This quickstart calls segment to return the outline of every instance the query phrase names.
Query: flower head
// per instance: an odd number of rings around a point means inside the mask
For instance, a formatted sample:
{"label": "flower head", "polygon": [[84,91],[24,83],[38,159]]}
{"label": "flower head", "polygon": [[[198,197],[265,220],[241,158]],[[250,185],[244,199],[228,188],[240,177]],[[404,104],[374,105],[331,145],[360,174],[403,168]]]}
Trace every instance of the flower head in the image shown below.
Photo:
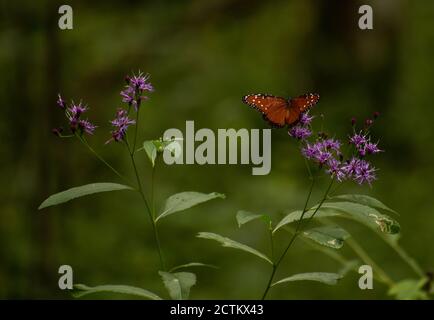
{"label": "flower head", "polygon": [[347,178],[347,177],[346,173],[342,170],[341,163],[341,162],[334,158],[332,158],[328,160],[326,166],[326,173],[330,174],[333,177],[338,181],[341,182]]}
{"label": "flower head", "polygon": [[365,150],[367,154],[375,154],[382,151],[382,150],[379,149],[377,145],[378,145],[378,143],[374,143],[368,142],[364,147]]}
{"label": "flower head", "polygon": [[136,111],[137,111],[141,104],[141,102],[148,99],[148,97],[142,94],[146,91],[151,92],[155,91],[152,85],[148,80],[150,75],[144,75],[140,72],[138,75],[126,76],[125,80],[127,84],[124,90],[123,89],[120,93],[123,102],[127,103],[129,106],[133,105]]}
{"label": "flower head", "polygon": [[302,113],[299,119],[299,123],[303,126],[307,126],[310,125],[311,121],[313,120],[314,116],[310,116],[308,112],[304,112],[306,113]]}
{"label": "flower head", "polygon": [[360,133],[357,133],[350,137],[349,143],[355,145],[357,149],[358,148],[364,145],[367,141],[366,136]]}
{"label": "flower head", "polygon": [[73,103],[69,108],[68,110],[70,114],[70,120],[73,119],[74,119],[78,120],[83,113],[87,111],[88,108],[80,103],[79,104],[75,104]]}
{"label": "flower head", "polygon": [[81,119],[81,120],[78,121],[78,128],[82,131],[80,132],[85,132],[91,135],[92,135],[97,127],[86,119],[86,120]]}
{"label": "flower head", "polygon": [[289,135],[294,138],[301,140],[303,140],[307,138],[311,135],[311,131],[307,128],[299,126],[293,126],[288,132]]}
{"label": "flower head", "polygon": [[322,141],[323,148],[327,150],[333,150],[339,153],[340,153],[340,148],[341,144],[340,141],[330,138],[332,139],[326,139]]}
{"label": "flower head", "polygon": [[111,121],[112,126],[114,126],[116,130],[111,131],[112,137],[111,139],[106,142],[108,143],[114,141],[118,142],[124,139],[128,128],[131,124],[135,124],[135,120],[130,119],[126,110],[119,108],[116,113],[116,117],[115,119]]}

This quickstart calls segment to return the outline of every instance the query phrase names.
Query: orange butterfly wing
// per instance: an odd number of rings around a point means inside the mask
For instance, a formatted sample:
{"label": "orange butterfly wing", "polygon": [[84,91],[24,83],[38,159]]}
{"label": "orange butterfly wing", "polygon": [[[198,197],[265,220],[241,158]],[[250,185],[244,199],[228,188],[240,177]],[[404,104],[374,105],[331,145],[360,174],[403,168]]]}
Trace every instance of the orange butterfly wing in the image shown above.
{"label": "orange butterfly wing", "polygon": [[289,125],[293,124],[299,120],[300,114],[311,108],[313,106],[318,103],[320,96],[317,94],[310,93],[308,94],[302,95],[298,97],[290,99],[289,104],[289,110],[287,118],[285,119],[287,124]]}
{"label": "orange butterfly wing", "polygon": [[288,101],[284,98],[274,96],[270,95],[260,94],[254,94],[250,95],[243,96],[243,102],[254,108],[262,113],[265,120],[266,120],[273,126],[277,127],[281,127],[285,126],[286,119],[289,109],[289,105]]}
{"label": "orange butterfly wing", "polygon": [[284,98],[270,95],[258,94],[247,95],[242,98],[243,102],[254,108],[262,113],[265,120],[267,120],[273,127],[281,127],[294,124],[299,120],[300,114],[304,112],[319,102],[319,95],[310,93],[290,99],[289,101]]}

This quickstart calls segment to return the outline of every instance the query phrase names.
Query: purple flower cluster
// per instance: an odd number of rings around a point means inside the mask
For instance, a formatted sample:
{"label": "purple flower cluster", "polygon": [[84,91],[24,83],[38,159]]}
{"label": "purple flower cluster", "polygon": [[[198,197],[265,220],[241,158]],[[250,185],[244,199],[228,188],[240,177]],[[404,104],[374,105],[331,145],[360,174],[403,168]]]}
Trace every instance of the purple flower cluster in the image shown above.
{"label": "purple flower cluster", "polygon": [[341,147],[341,142],[333,138],[329,139],[318,138],[316,142],[311,144],[307,142],[305,146],[301,150],[303,156],[308,159],[313,161],[318,164],[321,168],[324,167],[328,173],[334,177],[339,181],[343,181],[346,177],[346,176],[342,170],[341,165],[342,154],[340,149]]}
{"label": "purple flower cluster", "polygon": [[[371,184],[376,178],[376,169],[364,158],[368,155],[375,154],[382,151],[378,147],[378,143],[372,143],[367,129],[373,124],[373,119],[369,124],[365,121],[365,130],[353,134],[349,139],[349,143],[355,147],[356,153],[346,160],[341,151],[342,144],[339,140],[332,138],[328,138],[323,134],[319,134],[317,139],[313,143],[306,140],[311,135],[310,124],[313,118],[307,114],[303,114],[300,118],[298,124],[289,130],[289,135],[302,141],[303,145],[301,149],[301,153],[305,158],[314,162],[322,169],[333,178],[340,182],[346,180],[352,180],[359,184]],[[354,127],[355,123],[354,117],[351,122]],[[375,113],[374,119],[378,118],[378,113]]]}
{"label": "purple flower cluster", "polygon": [[351,136],[349,140],[350,144],[354,145],[360,157],[364,157],[368,154],[375,154],[382,151],[378,147],[378,143],[372,143],[368,137],[366,135],[368,134],[363,134],[361,131],[360,133],[356,133],[352,136]]}
{"label": "purple flower cluster", "polygon": [[82,105],[81,103],[77,104],[72,103],[70,107],[67,110],[67,116],[69,120],[70,124],[70,128],[72,133],[76,133],[77,131],[81,134],[84,132],[91,135],[93,134],[95,129],[96,129],[96,126],[94,125],[86,119],[81,119],[81,115],[89,109],[87,107]]}
{"label": "purple flower cluster", "polygon": [[[89,109],[80,103],[76,104],[73,102],[68,106],[65,100],[64,100],[59,93],[58,97],[57,104],[64,112],[69,122],[69,128],[73,134],[79,133],[81,135],[85,133],[92,135],[97,127],[86,119],[82,119],[82,115]],[[62,128],[57,128],[52,130],[53,133],[61,137]]]}
{"label": "purple flower cluster", "polygon": [[[116,113],[115,119],[109,122],[115,128],[111,132],[111,139],[106,142],[107,143],[114,141],[119,142],[124,140],[129,126],[135,124],[135,120],[129,118],[130,107],[133,106],[137,112],[142,102],[143,101],[149,98],[143,94],[146,92],[151,92],[155,90],[149,80],[149,75],[140,74],[124,77],[128,85],[120,93],[122,97],[122,101],[128,103],[128,110],[119,108]],[[81,135],[85,133],[92,135],[97,127],[88,120],[83,118],[82,115],[88,111],[88,107],[81,103],[77,104],[73,102],[68,104],[59,93],[56,102],[59,108],[63,110],[69,123],[69,128],[73,135],[62,136],[63,128],[60,127],[52,129],[52,132],[59,137],[70,137],[77,134]]]}
{"label": "purple flower cluster", "polygon": [[123,140],[124,139],[127,132],[128,127],[131,125],[136,123],[136,121],[129,118],[128,113],[125,109],[119,108],[116,113],[116,115],[115,119],[111,121],[112,126],[116,128],[112,132],[111,130],[112,138],[105,143],[108,143],[114,141],[118,142]]}
{"label": "purple flower cluster", "polygon": [[311,136],[312,133],[310,129],[310,124],[313,119],[313,116],[310,116],[308,112],[304,113],[302,113],[298,122],[296,125],[291,127],[288,132],[289,136],[290,136],[299,140],[304,140]]}
{"label": "purple flower cluster", "polygon": [[129,106],[133,105],[136,111],[139,109],[141,102],[148,99],[148,97],[144,95],[144,92],[153,92],[154,90],[152,84],[148,82],[149,75],[144,75],[140,73],[136,76],[134,75],[130,77],[128,75],[125,79],[127,84],[124,90],[123,89],[120,93],[123,102],[128,103]]}

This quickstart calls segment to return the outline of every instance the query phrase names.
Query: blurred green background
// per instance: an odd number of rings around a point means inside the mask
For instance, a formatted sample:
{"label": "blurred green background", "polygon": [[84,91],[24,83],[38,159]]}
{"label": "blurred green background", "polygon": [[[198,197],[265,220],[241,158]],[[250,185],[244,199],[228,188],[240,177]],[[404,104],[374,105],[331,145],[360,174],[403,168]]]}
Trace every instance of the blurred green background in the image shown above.
{"label": "blurred green background", "polygon": [[[349,119],[354,116],[362,120],[376,110],[382,114],[373,131],[386,151],[374,159],[380,179],[370,188],[346,184],[340,191],[370,194],[382,200],[401,214],[402,246],[428,271],[434,268],[434,203],[432,198],[434,170],[432,87],[434,83],[434,1],[304,1],[191,0],[179,1],[68,2],[74,9],[74,29],[62,31],[57,27],[59,1],[1,1],[0,36],[1,165],[0,208],[0,298],[70,298],[69,294],[58,289],[58,267],[63,264],[72,265],[75,282],[91,285],[108,284],[126,284],[145,288],[164,296],[165,291],[157,273],[158,259],[148,218],[138,197],[125,191],[91,196],[39,212],[36,208],[48,195],[71,187],[93,182],[120,181],[75,140],[61,140],[50,133],[51,128],[64,124],[63,115],[54,102],[59,91],[68,99],[83,100],[91,109],[87,116],[100,126],[89,142],[122,172],[132,175],[127,153],[120,144],[103,145],[109,137],[110,121],[121,102],[119,94],[126,74],[139,69],[150,73],[155,90],[142,113],[141,140],[157,138],[168,128],[185,128],[185,120],[194,120],[197,128],[267,128],[259,114],[241,103],[241,97],[248,93],[262,92],[290,96],[313,91],[321,94],[321,100],[313,113],[325,115],[324,126],[328,132],[344,138],[350,128]],[[277,221],[283,210],[301,208],[309,185],[302,159],[294,142],[289,139],[285,130],[272,130],[272,172],[266,176],[251,176],[251,166],[158,165],[156,201],[161,202],[171,194],[183,191],[220,192],[227,194],[227,200],[216,200],[168,218],[160,224],[160,232],[167,261],[171,266],[193,261],[217,264],[221,269],[194,269],[199,281],[190,294],[193,299],[259,298],[268,279],[269,267],[254,257],[195,237],[198,231],[215,232],[267,251],[267,235],[261,222],[238,229],[234,216],[239,209],[271,214]],[[307,282],[280,286],[272,290],[269,299],[387,299],[387,287],[374,283],[374,290],[360,290],[357,285],[358,275],[352,272],[335,286]],[[372,257],[396,280],[415,277],[414,272],[371,231],[357,224],[345,221],[344,225]],[[341,267],[334,261],[297,240],[280,269],[278,278],[300,272],[317,271],[334,272]],[[358,28],[358,6],[371,3],[374,11],[374,30],[363,31]],[[146,186],[149,182],[149,166],[143,153],[139,159]],[[350,258],[355,254],[345,245],[341,252]],[[285,244],[289,237],[282,233],[278,240]],[[318,200],[324,187],[313,194]]]}

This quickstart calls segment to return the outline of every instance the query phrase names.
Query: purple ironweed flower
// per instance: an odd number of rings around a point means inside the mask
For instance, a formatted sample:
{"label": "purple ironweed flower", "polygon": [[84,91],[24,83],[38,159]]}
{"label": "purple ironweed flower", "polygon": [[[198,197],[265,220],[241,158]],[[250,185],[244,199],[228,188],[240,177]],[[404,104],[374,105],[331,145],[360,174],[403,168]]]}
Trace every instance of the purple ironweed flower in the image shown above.
{"label": "purple ironweed flower", "polygon": [[336,178],[337,181],[341,182],[347,178],[347,176],[341,167],[341,162],[335,159],[335,158],[331,158],[327,161],[326,165],[327,169],[326,168],[326,173],[330,174],[332,177]]}
{"label": "purple ironweed flower", "polygon": [[353,176],[351,175],[355,174],[358,169],[359,164],[361,160],[357,158],[353,157],[352,159],[347,161],[347,163],[342,166],[342,169],[344,173],[348,176]]}
{"label": "purple ironweed flower", "polygon": [[65,99],[64,101],[60,94],[59,92],[58,96],[58,100],[56,102],[58,106],[62,109],[66,109]]}
{"label": "purple ironweed flower", "polygon": [[329,150],[333,150],[337,152],[338,153],[340,153],[340,148],[341,144],[340,141],[330,138],[332,139],[327,139],[322,141],[322,146],[323,144],[324,149]]}
{"label": "purple ironweed flower", "polygon": [[136,76],[134,75],[130,77],[129,76],[125,77],[126,83],[127,81],[127,86],[120,93],[123,102],[127,103],[131,106],[132,104],[137,112],[142,100],[143,101],[148,99],[148,97],[143,95],[144,91],[153,92],[154,90],[152,84],[148,82],[149,75],[144,75],[140,73]]}
{"label": "purple ironweed flower", "polygon": [[367,141],[366,136],[365,136],[360,133],[358,134],[354,134],[354,135],[350,137],[350,144],[352,144],[356,146],[356,148],[359,148],[365,144],[366,144]]}
{"label": "purple ironweed flower", "polygon": [[373,118],[376,119],[380,116],[380,112],[377,111],[373,113]]}
{"label": "purple ironweed flower", "polygon": [[[72,103],[67,109],[65,102],[61,97],[59,93],[57,102],[60,108],[65,109],[65,113],[69,122],[69,126],[72,133],[76,133],[78,129],[80,134],[86,133],[92,135],[97,127],[86,119],[86,120],[80,118],[82,114],[88,110],[88,108],[80,103],[78,104]],[[61,131],[58,129],[54,129],[53,133],[60,136]]]}
{"label": "purple ironweed flower", "polygon": [[69,116],[70,121],[73,119],[78,120],[83,113],[87,111],[87,107],[82,105],[80,102],[77,106],[77,104],[72,104],[68,110],[70,113],[70,118]]}
{"label": "purple ironweed flower", "polygon": [[319,141],[313,144],[306,144],[306,145],[302,150],[302,155],[308,159],[312,160],[316,162],[320,165],[322,165],[326,163],[333,156],[331,152],[325,149],[322,141]]}
{"label": "purple ironweed flower", "polygon": [[96,126],[88,121],[87,119],[85,120],[84,121],[83,119],[78,121],[78,128],[82,131],[80,132],[85,132],[91,135],[92,135],[97,127],[98,126]]}
{"label": "purple ironweed flower", "polygon": [[311,131],[307,128],[299,126],[293,126],[288,132],[288,134],[292,137],[300,140],[304,140],[310,136],[311,135]]}
{"label": "purple ironweed flower", "polygon": [[367,154],[375,154],[382,151],[382,150],[379,149],[377,145],[379,144],[377,143],[373,143],[369,142],[364,146],[364,150],[365,150]]}
{"label": "purple ironweed flower", "polygon": [[131,124],[135,124],[135,120],[130,119],[126,110],[119,108],[116,113],[116,117],[115,119],[111,121],[112,126],[114,126],[116,130],[111,131],[112,137],[111,139],[106,142],[107,143],[114,141],[118,142],[124,139],[125,136],[128,128]]}
{"label": "purple ironweed flower", "polygon": [[302,113],[299,119],[299,123],[303,126],[307,126],[310,125],[311,121],[313,120],[314,116],[310,116],[308,112],[304,112],[306,113]]}
{"label": "purple ironweed flower", "polygon": [[149,75],[142,76],[144,75],[140,74],[138,76],[134,76],[130,78],[130,85],[134,86],[137,90],[153,92],[155,90],[154,89],[151,83],[148,83],[147,80],[149,79]]}
{"label": "purple ironweed flower", "polygon": [[376,181],[376,177],[375,173],[376,169],[371,166],[370,163],[364,160],[359,160],[359,162],[354,175],[354,180],[359,184],[367,183],[370,185],[375,179]]}

